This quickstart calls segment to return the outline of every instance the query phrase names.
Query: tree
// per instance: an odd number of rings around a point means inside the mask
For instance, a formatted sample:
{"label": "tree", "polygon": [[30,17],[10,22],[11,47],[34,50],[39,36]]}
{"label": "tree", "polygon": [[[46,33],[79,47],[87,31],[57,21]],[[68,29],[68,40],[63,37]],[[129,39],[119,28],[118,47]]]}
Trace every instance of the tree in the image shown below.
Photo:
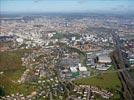
{"label": "tree", "polygon": [[5,96],[5,92],[3,88],[1,86],[0,88],[0,96]]}

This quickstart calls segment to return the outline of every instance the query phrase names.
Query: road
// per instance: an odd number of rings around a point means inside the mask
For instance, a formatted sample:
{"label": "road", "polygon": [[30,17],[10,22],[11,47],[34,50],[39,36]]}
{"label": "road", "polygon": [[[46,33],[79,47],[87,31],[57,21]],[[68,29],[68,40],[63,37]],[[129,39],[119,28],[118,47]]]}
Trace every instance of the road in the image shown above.
{"label": "road", "polygon": [[110,34],[112,35],[115,47],[115,51],[117,55],[115,55],[111,58],[113,58],[113,61],[115,65],[117,70],[124,69],[126,69],[122,71],[118,71],[118,73],[120,80],[121,80],[124,92],[123,95],[124,95],[124,99],[127,100],[134,100],[134,81],[130,75],[129,74],[127,70],[126,71],[127,68],[125,66],[125,62],[122,55],[121,46],[123,44],[120,43],[120,39],[118,35],[114,32]]}

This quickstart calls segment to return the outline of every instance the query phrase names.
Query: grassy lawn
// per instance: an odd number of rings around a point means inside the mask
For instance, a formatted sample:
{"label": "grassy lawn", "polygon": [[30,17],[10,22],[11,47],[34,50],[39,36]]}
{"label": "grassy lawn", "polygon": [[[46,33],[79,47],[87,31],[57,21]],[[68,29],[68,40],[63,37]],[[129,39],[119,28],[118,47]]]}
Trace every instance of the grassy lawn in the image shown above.
{"label": "grassy lawn", "polygon": [[20,68],[21,66],[21,56],[16,53],[12,52],[3,52],[1,53],[0,54],[0,70],[4,71],[5,70],[15,70]]}
{"label": "grassy lawn", "polygon": [[25,69],[24,65],[23,67],[22,64],[21,57],[23,56],[25,52],[26,52],[28,51],[20,50],[16,50],[18,51],[13,51],[1,52],[0,55],[0,71],[3,71],[4,72],[4,76],[10,78],[12,80],[19,80],[17,79],[21,76]]}
{"label": "grassy lawn", "polygon": [[57,32],[57,33],[53,35],[52,39],[62,39],[64,36],[64,34],[62,33]]}
{"label": "grassy lawn", "polygon": [[105,89],[112,92],[112,93],[115,95],[111,98],[115,100],[120,100],[121,94],[120,96],[121,87],[121,83],[118,77],[117,73],[107,73],[94,77],[88,78],[78,79],[80,80],[76,80],[73,82],[77,85],[88,85],[97,86],[97,87]]}
{"label": "grassy lawn", "polygon": [[29,94],[36,89],[34,87],[29,85],[30,84],[20,84],[12,82],[10,78],[6,78],[2,76],[0,76],[0,86],[3,87],[4,90],[6,95],[11,95],[13,93],[18,93],[16,92],[23,93],[25,95]]}
{"label": "grassy lawn", "polygon": [[24,54],[25,53],[29,53],[32,51],[27,49],[27,50],[22,49],[24,50],[7,51],[5,52],[0,52],[0,70],[2,71],[17,70],[23,67],[22,66],[21,63],[22,65],[21,58]]}
{"label": "grassy lawn", "polygon": [[6,95],[19,92],[20,93],[28,94],[33,90],[33,86],[27,85],[28,84],[23,84],[21,85],[17,83],[17,81],[23,73],[25,69],[24,65],[23,67],[22,65],[21,58],[24,54],[26,52],[31,52],[28,50],[18,50],[14,51],[10,51],[4,52],[0,52],[0,71],[5,73],[1,74],[3,75],[0,75],[0,87],[2,87],[3,88]]}
{"label": "grassy lawn", "polygon": [[5,76],[10,78],[15,81],[19,79],[25,70],[25,67],[22,66],[22,68],[16,70],[12,70],[4,71],[4,74]]}
{"label": "grassy lawn", "polygon": [[117,74],[115,73],[108,73],[94,77],[89,78],[85,78],[78,80],[74,81],[76,84],[81,85],[79,84],[87,85],[91,85],[99,87],[106,89],[109,89],[107,88],[111,89],[115,89],[119,86],[121,86],[121,83],[119,79],[118,78]]}

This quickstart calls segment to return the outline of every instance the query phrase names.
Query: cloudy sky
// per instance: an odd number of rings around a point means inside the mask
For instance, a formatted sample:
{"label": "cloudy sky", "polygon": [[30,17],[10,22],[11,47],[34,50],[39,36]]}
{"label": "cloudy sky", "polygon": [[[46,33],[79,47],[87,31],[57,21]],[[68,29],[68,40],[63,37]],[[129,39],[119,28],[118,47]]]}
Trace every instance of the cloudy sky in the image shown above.
{"label": "cloudy sky", "polygon": [[134,12],[134,0],[0,0],[0,11],[3,12]]}

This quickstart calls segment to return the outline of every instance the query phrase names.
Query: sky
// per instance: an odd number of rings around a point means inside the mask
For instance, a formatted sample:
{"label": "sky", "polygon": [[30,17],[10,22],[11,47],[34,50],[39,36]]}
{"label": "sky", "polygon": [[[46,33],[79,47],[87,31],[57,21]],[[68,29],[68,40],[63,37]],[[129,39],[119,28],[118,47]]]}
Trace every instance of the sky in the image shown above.
{"label": "sky", "polygon": [[134,0],[0,0],[0,11],[3,12],[134,12]]}

